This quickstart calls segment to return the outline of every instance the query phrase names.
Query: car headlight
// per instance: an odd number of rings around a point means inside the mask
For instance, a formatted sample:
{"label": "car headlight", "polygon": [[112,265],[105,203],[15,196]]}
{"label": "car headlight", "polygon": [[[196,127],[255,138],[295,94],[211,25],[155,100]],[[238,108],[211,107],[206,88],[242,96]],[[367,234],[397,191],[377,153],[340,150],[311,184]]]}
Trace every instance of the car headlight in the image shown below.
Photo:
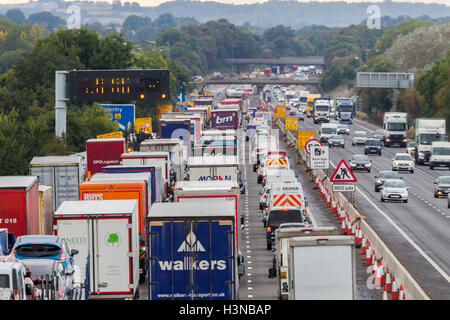
{"label": "car headlight", "polygon": [[390,140],[390,138],[386,138],[386,141],[389,142]]}
{"label": "car headlight", "polygon": [[356,166],[356,164],[355,164],[351,162],[350,161],[350,166]]}
{"label": "car headlight", "polygon": [[394,166],[398,166],[400,164],[396,161],[394,161],[393,164]]}
{"label": "car headlight", "polygon": [[370,167],[371,165],[371,163],[369,163],[365,164],[366,167]]}
{"label": "car headlight", "polygon": [[401,141],[403,142],[407,142],[407,139],[405,138]]}
{"label": "car headlight", "polygon": [[424,152],[419,152],[419,156],[423,157],[425,154]]}
{"label": "car headlight", "polygon": [[376,180],[376,184],[382,184],[381,180]]}

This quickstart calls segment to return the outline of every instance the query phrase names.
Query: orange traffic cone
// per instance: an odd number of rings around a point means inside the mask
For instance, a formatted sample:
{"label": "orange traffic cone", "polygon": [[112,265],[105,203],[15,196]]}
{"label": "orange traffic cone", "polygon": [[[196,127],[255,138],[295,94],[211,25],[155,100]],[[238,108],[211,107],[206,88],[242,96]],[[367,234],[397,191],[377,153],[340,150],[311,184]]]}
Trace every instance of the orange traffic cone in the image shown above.
{"label": "orange traffic cone", "polygon": [[392,290],[392,283],[391,276],[389,272],[389,268],[386,268],[385,282],[384,287],[384,291],[389,292],[393,291]]}
{"label": "orange traffic cone", "polygon": [[403,289],[403,285],[401,283],[399,291],[399,296],[398,300],[406,300],[405,294]]}
{"label": "orange traffic cone", "polygon": [[372,261],[372,257],[370,251],[370,245],[367,249],[366,247],[365,263],[366,266],[370,266]]}
{"label": "orange traffic cone", "polygon": [[375,284],[381,288],[384,284],[384,276],[383,267],[380,259],[376,268],[376,275]]}
{"label": "orange traffic cone", "polygon": [[394,274],[392,277],[392,289],[391,300],[398,300],[399,296],[398,289],[397,290],[397,285]]}

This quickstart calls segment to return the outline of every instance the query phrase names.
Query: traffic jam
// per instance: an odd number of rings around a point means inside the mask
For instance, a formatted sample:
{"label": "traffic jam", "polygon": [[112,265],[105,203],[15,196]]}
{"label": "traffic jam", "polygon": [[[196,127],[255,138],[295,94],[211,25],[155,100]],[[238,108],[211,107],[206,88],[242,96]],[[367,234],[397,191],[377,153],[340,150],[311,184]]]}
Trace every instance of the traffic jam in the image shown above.
{"label": "traffic jam", "polygon": [[[0,176],[0,199],[2,206],[0,224],[0,296],[2,300],[93,300],[97,299],[156,300],[242,300],[243,278],[247,279],[251,270],[247,245],[248,216],[240,206],[249,195],[249,176],[260,186],[257,196],[260,215],[257,219],[265,235],[264,247],[273,261],[266,278],[276,279],[276,298],[282,300],[325,299],[356,299],[355,248],[358,240],[355,234],[342,233],[335,227],[320,227],[314,224],[301,176],[293,169],[298,164],[280,144],[279,119],[293,118],[298,135],[294,142],[307,151],[310,169],[328,169],[330,151],[357,145],[363,145],[364,154],[355,154],[338,165],[331,178],[347,191],[355,191],[348,182],[356,182],[354,171],[372,172],[372,154],[381,156],[383,146],[395,143],[407,148],[406,120],[402,113],[385,114],[386,129],[369,138],[366,131],[349,131],[354,119],[354,107],[350,98],[338,98],[334,101],[295,87],[266,86],[261,97],[255,86],[211,86],[206,94],[192,94],[189,101],[161,109],[157,134],[143,126],[132,138],[107,134],[86,141],[86,151],[66,156],[35,156],[29,164],[29,176]],[[408,189],[397,171],[403,170],[414,174],[414,163],[421,160],[421,152],[396,153],[392,161],[392,171],[381,171],[375,178],[375,191],[381,193],[381,201],[408,201]],[[433,141],[429,168],[440,165],[438,151],[446,148]],[[443,195],[448,180],[444,175],[436,184],[435,198]],[[310,121],[313,127],[301,137],[299,127]],[[320,150],[326,145],[326,164]]]}

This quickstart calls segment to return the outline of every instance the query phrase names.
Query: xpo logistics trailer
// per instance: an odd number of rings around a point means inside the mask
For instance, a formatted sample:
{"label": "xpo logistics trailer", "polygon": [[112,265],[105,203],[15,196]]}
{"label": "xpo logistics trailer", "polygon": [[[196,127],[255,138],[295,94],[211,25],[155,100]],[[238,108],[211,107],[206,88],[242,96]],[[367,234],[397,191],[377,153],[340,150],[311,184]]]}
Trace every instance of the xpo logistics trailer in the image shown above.
{"label": "xpo logistics trailer", "polygon": [[280,228],[276,230],[275,235],[276,250],[273,261],[274,265],[269,271],[269,277],[273,277],[277,276],[278,282],[277,290],[278,292],[278,298],[281,300],[288,300],[289,292],[289,271],[288,258],[289,240],[294,237],[323,236],[338,235],[338,230],[334,227],[298,227],[294,224],[282,224]]}
{"label": "xpo logistics trailer", "polygon": [[150,300],[233,300],[238,299],[239,287],[239,268],[243,273],[243,265],[238,266],[238,261],[234,236],[236,225],[234,204],[230,202],[216,206],[204,206],[200,203],[192,203],[179,202],[175,203],[161,203],[153,205],[148,216],[148,228],[149,278],[148,295]]}
{"label": "xpo logistics trailer", "polygon": [[[87,276],[89,287],[89,299],[139,299],[139,270],[138,205],[137,200],[103,200],[101,201],[64,201],[55,214],[55,234],[64,238],[72,249],[78,250],[78,254],[74,258],[76,278],[83,283]],[[86,265],[90,266],[88,271]]]}
{"label": "xpo logistics trailer", "polygon": [[87,168],[88,172],[88,180],[94,174],[99,172],[102,167],[109,165],[119,165],[120,163],[121,155],[126,152],[126,144],[124,138],[109,138],[107,139],[91,139],[87,140],[86,145]]}
{"label": "xpo logistics trailer", "polygon": [[121,180],[115,180],[111,176],[111,180],[105,181],[101,180],[95,181],[90,181],[80,184],[80,200],[138,200],[138,222],[139,242],[141,250],[140,253],[139,265],[140,277],[139,279],[142,283],[145,279],[146,272],[145,237],[146,233],[145,228],[145,221],[149,206],[147,195],[148,193],[148,185],[144,178],[139,179]]}

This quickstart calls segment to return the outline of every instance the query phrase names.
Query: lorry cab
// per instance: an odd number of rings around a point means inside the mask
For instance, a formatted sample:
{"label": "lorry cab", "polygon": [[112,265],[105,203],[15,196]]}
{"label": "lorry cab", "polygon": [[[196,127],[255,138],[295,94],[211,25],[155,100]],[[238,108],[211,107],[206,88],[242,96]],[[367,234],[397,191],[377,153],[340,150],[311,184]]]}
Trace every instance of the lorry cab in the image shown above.
{"label": "lorry cab", "polygon": [[333,135],[337,135],[337,124],[335,123],[322,123],[320,129],[319,133],[320,135],[320,141],[323,142],[328,142],[328,138]]}
{"label": "lorry cab", "polygon": [[431,153],[430,157],[429,162],[430,169],[434,169],[434,167],[440,166],[444,166],[449,168],[450,170],[450,142],[444,141],[434,141],[431,145]]}
{"label": "lorry cab", "polygon": [[316,124],[320,122],[329,122],[330,118],[330,100],[322,99],[316,99],[314,103],[314,123]]}

